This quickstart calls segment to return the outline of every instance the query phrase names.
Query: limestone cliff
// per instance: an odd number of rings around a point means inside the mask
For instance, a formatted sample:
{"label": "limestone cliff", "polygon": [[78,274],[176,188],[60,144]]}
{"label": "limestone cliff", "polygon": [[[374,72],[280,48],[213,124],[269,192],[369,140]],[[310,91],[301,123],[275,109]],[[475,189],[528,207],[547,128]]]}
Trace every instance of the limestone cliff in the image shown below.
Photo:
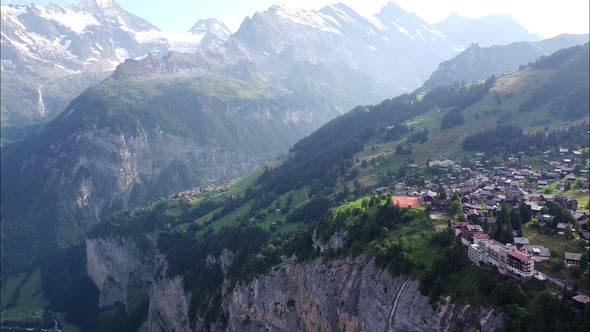
{"label": "limestone cliff", "polygon": [[[321,258],[307,264],[289,260],[275,267],[265,275],[247,282],[241,282],[232,288],[230,282],[224,282],[222,309],[226,320],[225,328],[221,321],[212,325],[228,331],[475,331],[479,328],[483,331],[492,331],[502,328],[504,316],[496,309],[459,306],[444,302],[434,306],[419,291],[419,282],[401,277],[395,277],[377,267],[373,260],[367,257],[349,258],[324,262]],[[191,294],[184,291],[182,275],[170,278],[166,276],[167,264],[165,257],[156,250],[157,234],[148,234],[141,248],[132,241],[112,237],[87,240],[88,273],[99,289],[101,307],[108,307],[120,303],[126,306],[132,291],[140,287],[149,299],[146,319],[141,326],[140,331],[191,331],[191,321],[196,322],[196,330],[203,330],[200,317],[191,317],[189,313]],[[231,262],[232,253],[224,251],[219,257],[210,257],[207,264],[220,264],[225,271]]]}
{"label": "limestone cliff", "polygon": [[148,234],[141,249],[135,242],[124,239],[111,237],[86,239],[87,259],[87,272],[99,290],[99,306],[103,308],[121,304],[128,310],[128,299],[132,296],[132,292],[140,292],[146,294],[149,302],[147,317],[140,328],[141,331],[190,331],[189,316],[189,306],[191,295],[185,293],[183,287],[183,278],[179,276],[172,278],[166,278],[167,264],[164,256],[159,253],[156,246],[157,234]]}
{"label": "limestone cliff", "polygon": [[238,285],[226,299],[225,308],[228,320],[227,331],[477,331],[493,331],[502,327],[503,315],[492,308],[475,308],[468,306],[462,307],[447,303],[439,304],[436,309],[429,303],[428,298],[420,294],[418,281],[392,276],[387,272],[378,268],[372,259],[361,257],[325,262],[319,260],[306,264],[283,263],[266,276]]}

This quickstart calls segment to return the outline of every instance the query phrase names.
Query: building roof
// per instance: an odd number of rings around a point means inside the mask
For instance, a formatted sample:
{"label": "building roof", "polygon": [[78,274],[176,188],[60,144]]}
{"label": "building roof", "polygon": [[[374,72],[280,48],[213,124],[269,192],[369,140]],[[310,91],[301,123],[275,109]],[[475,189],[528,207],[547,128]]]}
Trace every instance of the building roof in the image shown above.
{"label": "building roof", "polygon": [[577,302],[584,304],[589,304],[590,302],[590,297],[586,295],[580,294],[579,295],[573,296],[572,299]]}
{"label": "building roof", "polygon": [[514,237],[514,244],[525,245],[526,245],[530,244],[529,239],[525,237]]}
{"label": "building roof", "polygon": [[580,260],[582,255],[581,253],[577,253],[565,252],[564,255],[565,259],[568,260]]}
{"label": "building roof", "polygon": [[558,223],[557,225],[557,229],[564,229],[566,228],[566,224],[564,223]]}
{"label": "building roof", "polygon": [[474,232],[483,232],[483,230],[481,226],[477,225],[473,225],[467,224],[466,226],[469,231]]}
{"label": "building roof", "polygon": [[480,232],[473,234],[474,239],[482,240],[486,240],[490,239],[489,235],[485,233],[478,233]]}
{"label": "building roof", "polygon": [[509,251],[508,255],[513,257],[521,261],[529,261],[531,258],[531,256],[525,253],[518,250],[514,250],[510,252]]}
{"label": "building roof", "polygon": [[542,246],[536,245],[524,245],[524,247],[528,252],[532,252],[535,256],[548,257],[550,257],[551,256],[550,251],[548,248]]}

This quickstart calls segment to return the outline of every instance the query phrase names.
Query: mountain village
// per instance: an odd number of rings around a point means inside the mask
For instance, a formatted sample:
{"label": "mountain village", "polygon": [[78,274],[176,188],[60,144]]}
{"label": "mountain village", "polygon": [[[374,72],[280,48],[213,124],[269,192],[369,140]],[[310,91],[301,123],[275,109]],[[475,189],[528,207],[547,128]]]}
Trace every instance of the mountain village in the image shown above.
{"label": "mountain village", "polygon": [[[409,187],[403,182],[397,182],[391,192],[388,187],[376,188],[375,193],[389,192],[393,194],[392,202],[401,206],[426,207],[433,225],[450,223],[455,235],[467,249],[467,255],[474,265],[484,268],[494,268],[500,273],[525,281],[532,278],[542,281],[548,280],[562,287],[569,287],[567,283],[550,270],[542,272],[536,269],[535,264],[552,261],[564,267],[579,266],[584,258],[582,251],[575,248],[560,253],[526,237],[520,229],[512,231],[513,241],[505,243],[493,239],[490,233],[504,204],[530,209],[531,219],[527,228],[531,232],[542,232],[558,242],[584,244],[577,246],[587,248],[590,242],[588,203],[589,188],[587,158],[582,158],[582,152],[560,149],[556,151],[545,151],[536,167],[525,164],[527,156],[523,153],[507,159],[499,165],[492,166],[482,160],[483,154],[475,154],[476,159],[469,168],[453,160],[441,160],[429,161],[427,167],[436,169],[441,175],[434,181],[425,180],[423,188]],[[588,295],[580,294],[572,299],[582,305],[590,303]],[[547,206],[552,204],[562,209],[562,216],[549,214]],[[461,211],[453,211],[451,196],[460,203]],[[579,201],[567,193],[574,193],[584,199]],[[418,165],[408,165],[415,169]]]}

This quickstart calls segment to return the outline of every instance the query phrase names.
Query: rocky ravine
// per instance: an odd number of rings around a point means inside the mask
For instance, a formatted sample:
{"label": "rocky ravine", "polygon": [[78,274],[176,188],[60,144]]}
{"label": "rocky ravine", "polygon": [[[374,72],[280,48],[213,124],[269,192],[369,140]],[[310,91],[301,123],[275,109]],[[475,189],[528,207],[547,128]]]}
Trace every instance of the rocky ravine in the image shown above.
{"label": "rocky ravine", "polygon": [[[419,282],[393,276],[377,267],[373,259],[367,257],[349,258],[325,262],[320,259],[303,264],[288,260],[276,267],[268,274],[246,283],[240,283],[232,289],[224,289],[223,310],[227,319],[226,331],[476,331],[479,326],[482,331],[495,331],[503,326],[503,315],[495,309],[457,306],[449,303],[438,304],[436,310],[419,291]],[[87,249],[88,273],[100,291],[100,307],[110,306],[118,302],[126,306],[128,291],[131,285],[143,285],[143,290],[149,297],[148,317],[141,327],[141,331],[190,331],[189,307],[191,295],[183,292],[183,277],[167,278],[166,273],[167,265],[165,257],[156,250],[157,235],[151,233],[147,238],[148,248],[139,248],[130,241],[121,238],[87,239]],[[213,264],[228,264],[225,255],[211,260]]]}

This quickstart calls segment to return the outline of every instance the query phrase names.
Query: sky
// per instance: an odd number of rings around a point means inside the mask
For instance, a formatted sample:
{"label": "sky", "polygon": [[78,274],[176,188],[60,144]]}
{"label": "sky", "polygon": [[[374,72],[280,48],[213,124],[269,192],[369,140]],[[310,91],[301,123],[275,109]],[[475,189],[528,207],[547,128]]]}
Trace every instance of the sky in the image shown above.
{"label": "sky", "polygon": [[[429,23],[437,23],[453,13],[472,18],[502,13],[511,15],[527,29],[547,38],[563,33],[589,33],[590,0],[423,0],[396,0],[398,4],[406,10],[415,13]],[[329,3],[342,2],[364,15],[374,15],[389,0],[195,0],[169,0],[165,1],[141,0],[117,0],[121,6],[132,13],[146,19],[167,33],[178,34],[185,32],[200,18],[214,17],[227,24],[232,31],[237,30],[244,18],[258,11],[263,11],[275,3],[291,7],[310,9],[318,9]],[[27,0],[1,0],[1,4],[10,3],[34,3],[44,5],[50,2],[65,5],[72,4],[72,0],[35,1]]]}

